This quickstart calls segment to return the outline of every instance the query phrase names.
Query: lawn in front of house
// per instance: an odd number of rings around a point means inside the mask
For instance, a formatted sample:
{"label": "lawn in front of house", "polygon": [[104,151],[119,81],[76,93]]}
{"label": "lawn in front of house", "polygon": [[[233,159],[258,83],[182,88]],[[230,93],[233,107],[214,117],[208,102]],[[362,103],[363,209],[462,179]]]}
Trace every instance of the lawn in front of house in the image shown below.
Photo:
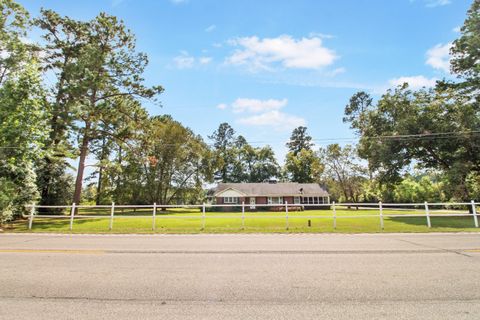
{"label": "lawn in front of house", "polygon": [[[431,216],[431,228],[427,228],[427,221],[424,210],[400,210],[384,209],[384,230],[380,226],[380,218],[378,208],[354,210],[342,207],[336,207],[336,228],[334,228],[333,210],[319,210],[291,211],[288,215],[288,223],[285,212],[246,212],[242,220],[242,212],[206,212],[204,220],[200,209],[177,208],[164,211],[158,210],[155,221],[155,230],[152,230],[153,225],[152,208],[129,209],[116,209],[112,230],[109,230],[110,222],[110,208],[82,208],[75,218],[72,231],[69,230],[70,222],[69,217],[66,213],[58,218],[44,218],[36,216],[33,222],[32,230],[28,230],[28,219],[17,220],[5,226],[5,232],[30,232],[89,233],[251,233],[255,232],[262,233],[362,233],[389,232],[445,232],[480,231],[474,227],[474,221],[472,216],[460,217],[450,217],[444,216],[448,211],[430,211],[441,216]],[[84,217],[97,214],[102,217]],[[453,213],[466,213],[466,211],[453,211]],[[412,217],[407,214],[421,215]],[[388,217],[388,215],[399,215],[395,217]]]}

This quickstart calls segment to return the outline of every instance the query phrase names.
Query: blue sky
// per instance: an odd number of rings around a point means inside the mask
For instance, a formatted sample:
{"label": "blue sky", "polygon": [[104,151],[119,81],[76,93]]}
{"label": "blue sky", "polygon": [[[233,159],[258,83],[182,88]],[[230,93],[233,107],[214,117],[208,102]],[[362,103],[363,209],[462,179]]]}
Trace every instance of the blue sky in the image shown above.
{"label": "blue sky", "polygon": [[413,87],[430,86],[438,79],[452,77],[448,72],[449,60],[448,53],[449,45],[458,35],[458,27],[462,25],[471,1],[461,0],[262,0],[223,0],[92,0],[72,1],[50,0],[19,0],[35,17],[41,7],[53,9],[64,15],[79,19],[90,19],[101,11],[120,17],[137,36],[139,50],[147,53],[151,62],[145,76],[149,84],[160,84],[166,89],[160,98],[163,107],[148,105],[150,114],[169,114],[205,138],[215,130],[221,122],[228,122],[254,146],[272,145],[281,163],[286,151],[284,145],[295,126],[306,125],[319,146],[334,142],[325,139],[353,137],[353,133],[342,121],[343,110],[351,95],[362,89],[377,97],[388,88],[407,80]]}

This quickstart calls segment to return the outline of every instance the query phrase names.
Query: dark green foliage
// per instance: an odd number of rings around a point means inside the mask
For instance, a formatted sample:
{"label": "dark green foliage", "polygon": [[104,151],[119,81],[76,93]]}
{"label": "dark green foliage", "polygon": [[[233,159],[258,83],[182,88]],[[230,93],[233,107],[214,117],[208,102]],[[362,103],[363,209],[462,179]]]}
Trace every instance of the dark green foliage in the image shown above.
{"label": "dark green foliage", "polygon": [[480,85],[480,65],[478,62],[480,58],[480,0],[474,0],[470,8],[467,13],[467,17],[461,29],[461,36],[453,42],[453,46],[451,50],[452,57],[451,64],[451,69],[462,81],[454,86],[463,90],[467,93],[478,96],[478,89]]}
{"label": "dark green foliage", "polygon": [[36,176],[34,170],[34,164],[42,155],[42,147],[48,133],[46,126],[48,115],[48,108],[46,111],[45,95],[40,78],[39,64],[31,47],[23,43],[20,38],[24,33],[28,21],[28,17],[23,9],[11,1],[2,1],[0,6],[3,16],[0,27],[0,49],[6,58],[0,59],[0,151],[0,171],[2,199],[0,201],[0,222],[26,211],[24,206],[35,202],[39,196],[36,184]]}
{"label": "dark green foliage", "polygon": [[350,145],[342,147],[337,144],[332,144],[324,148],[320,148],[319,153],[321,161],[325,167],[323,182],[328,186],[330,196],[333,200],[345,202],[358,202],[363,201],[364,185],[367,179],[366,175],[367,171],[358,159],[356,149]]}
{"label": "dark green foliage", "polygon": [[311,150],[311,149],[313,145],[312,141],[312,137],[307,133],[307,128],[303,126],[301,126],[294,129],[290,138],[290,141],[285,145],[290,149],[288,150],[294,154],[295,157],[301,150]]}
{"label": "dark green foliage", "polygon": [[222,123],[216,131],[209,137],[213,142],[218,169],[215,175],[216,181],[237,183],[244,182],[262,182],[272,178],[276,178],[280,176],[280,168],[277,162],[273,151],[270,146],[260,147],[254,147],[249,144],[243,136],[236,136],[233,128],[227,123]]}
{"label": "dark green foliage", "polygon": [[285,145],[290,149],[286,156],[284,171],[284,175],[287,180],[300,183],[306,183],[319,182],[322,173],[324,168],[320,161],[317,153],[312,150],[313,145],[311,136],[307,132],[307,128],[302,126],[301,126],[294,129],[290,138],[290,141]]}

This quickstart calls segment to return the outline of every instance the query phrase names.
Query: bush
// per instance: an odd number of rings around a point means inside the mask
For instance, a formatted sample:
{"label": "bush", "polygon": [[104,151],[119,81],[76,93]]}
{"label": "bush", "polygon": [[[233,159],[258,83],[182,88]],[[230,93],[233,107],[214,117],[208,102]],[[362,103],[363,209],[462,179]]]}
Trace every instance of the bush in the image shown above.
{"label": "bush", "polygon": [[3,169],[7,168],[11,170],[2,170],[6,174],[0,180],[0,223],[3,223],[21,215],[23,213],[27,213],[25,206],[29,204],[33,204],[38,198],[38,191],[35,183],[36,179],[36,175],[29,163],[25,163],[24,166],[9,167],[5,166]]}
{"label": "bush", "polygon": [[14,189],[14,184],[10,181],[5,178],[0,178],[0,225],[7,221],[11,219],[13,215],[13,201],[15,192]]}

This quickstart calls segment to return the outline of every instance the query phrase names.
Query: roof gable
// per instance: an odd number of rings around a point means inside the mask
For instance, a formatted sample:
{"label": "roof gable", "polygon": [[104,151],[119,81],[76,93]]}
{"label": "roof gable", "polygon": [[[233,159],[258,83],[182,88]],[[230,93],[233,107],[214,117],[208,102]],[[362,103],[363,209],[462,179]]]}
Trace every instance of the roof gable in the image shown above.
{"label": "roof gable", "polygon": [[231,187],[221,190],[217,190],[219,191],[215,192],[214,196],[219,197],[225,197],[223,196],[231,197],[246,196],[248,195],[243,192]]}

